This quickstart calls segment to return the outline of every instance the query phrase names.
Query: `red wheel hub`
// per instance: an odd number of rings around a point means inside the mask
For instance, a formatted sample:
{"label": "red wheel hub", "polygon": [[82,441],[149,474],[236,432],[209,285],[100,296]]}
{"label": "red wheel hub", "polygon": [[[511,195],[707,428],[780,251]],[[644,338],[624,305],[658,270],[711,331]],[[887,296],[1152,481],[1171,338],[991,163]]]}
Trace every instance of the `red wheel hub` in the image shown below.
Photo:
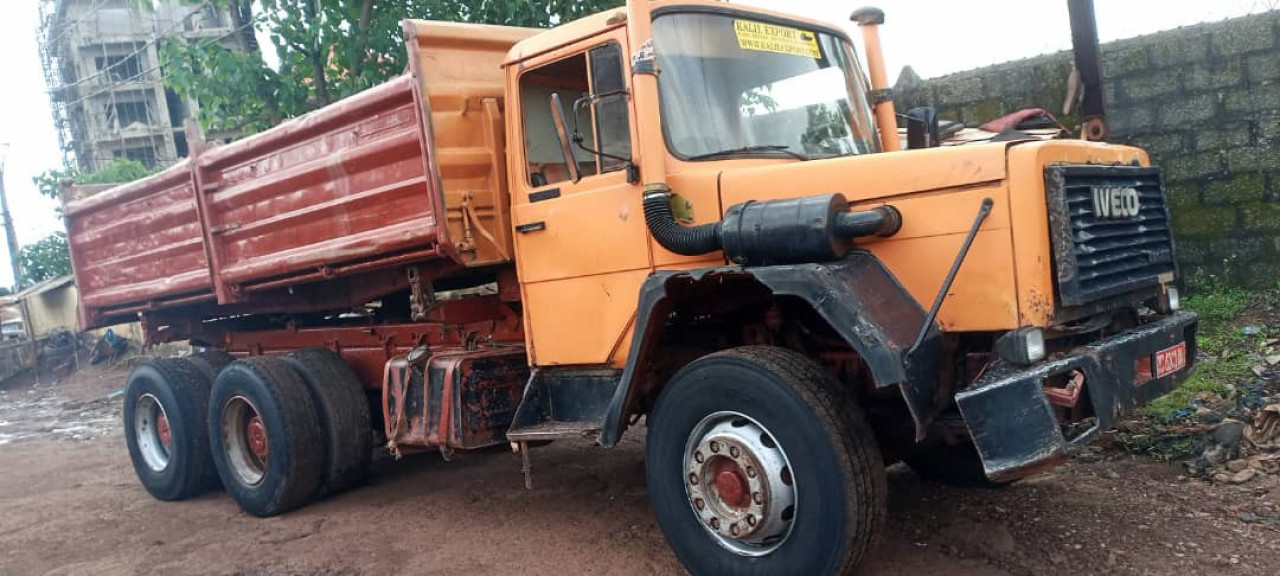
{"label": "red wheel hub", "polygon": [[171,442],[171,431],[169,422],[166,415],[164,413],[160,413],[157,418],[156,427],[157,434],[162,445],[167,450],[169,449]]}
{"label": "red wheel hub", "polygon": [[259,458],[266,458],[268,455],[268,443],[266,430],[261,418],[255,415],[246,423],[246,436],[251,452]]}
{"label": "red wheel hub", "polygon": [[748,484],[747,479],[741,468],[735,463],[727,462],[719,468],[714,477],[716,490],[722,502],[729,506],[743,508],[749,504]]}

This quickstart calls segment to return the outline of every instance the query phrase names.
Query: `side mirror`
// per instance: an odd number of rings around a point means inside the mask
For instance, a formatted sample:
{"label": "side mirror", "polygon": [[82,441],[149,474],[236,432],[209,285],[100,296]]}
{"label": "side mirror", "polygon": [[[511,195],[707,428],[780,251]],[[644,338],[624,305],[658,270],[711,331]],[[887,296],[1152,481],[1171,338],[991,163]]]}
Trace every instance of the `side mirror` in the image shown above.
{"label": "side mirror", "polygon": [[562,101],[558,93],[552,93],[550,100],[551,111],[562,153],[571,182],[577,183],[582,179],[575,153],[571,144],[570,134],[567,125]]}
{"label": "side mirror", "polygon": [[911,108],[907,113],[907,135],[908,149],[920,149],[940,146],[939,135],[939,124],[936,111],[933,107]]}

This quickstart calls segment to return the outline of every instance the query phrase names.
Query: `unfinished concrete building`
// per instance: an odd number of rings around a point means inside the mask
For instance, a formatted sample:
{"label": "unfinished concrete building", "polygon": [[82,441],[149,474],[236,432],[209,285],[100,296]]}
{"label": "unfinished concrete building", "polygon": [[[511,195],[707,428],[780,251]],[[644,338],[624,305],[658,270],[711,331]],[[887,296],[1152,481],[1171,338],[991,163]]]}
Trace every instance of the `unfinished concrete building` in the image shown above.
{"label": "unfinished concrete building", "polygon": [[97,171],[117,157],[137,160],[150,167],[171,164],[189,152],[183,124],[195,103],[185,102],[165,86],[159,52],[164,41],[177,38],[192,42],[219,42],[233,49],[246,50],[252,37],[252,28],[219,3],[197,3],[181,0],[158,0],[150,3],[137,0],[40,0],[41,18],[40,47],[55,123],[68,164],[87,172]]}

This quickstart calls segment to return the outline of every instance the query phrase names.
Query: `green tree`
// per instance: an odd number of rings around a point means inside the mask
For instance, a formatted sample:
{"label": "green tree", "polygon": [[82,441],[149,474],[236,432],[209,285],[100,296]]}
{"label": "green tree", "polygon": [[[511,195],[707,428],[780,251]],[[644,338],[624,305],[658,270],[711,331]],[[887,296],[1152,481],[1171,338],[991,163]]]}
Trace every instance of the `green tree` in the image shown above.
{"label": "green tree", "polygon": [[23,276],[18,285],[29,286],[48,279],[72,273],[71,260],[67,240],[67,235],[63,232],[56,232],[32,244],[22,247],[19,254]]}
{"label": "green tree", "polygon": [[110,184],[130,182],[154,174],[163,167],[150,168],[138,161],[124,158],[118,158],[107,164],[102,169],[95,172],[84,174],[71,167],[65,167],[61,169],[48,170],[32,179],[38,190],[41,194],[54,199],[58,199],[58,192],[62,181],[67,180],[73,181],[77,184]]}
{"label": "green tree", "polygon": [[407,64],[398,21],[408,18],[472,22],[531,27],[548,27],[626,3],[620,0],[259,0],[260,13],[250,13],[251,3],[244,0],[214,0],[236,8],[245,27],[255,24],[266,32],[280,60],[278,69],[269,68],[258,52],[241,53],[230,50],[217,39],[191,42],[174,38],[163,43],[160,54],[167,84],[181,96],[199,103],[198,121],[209,134],[251,134],[379,84],[403,72]]}

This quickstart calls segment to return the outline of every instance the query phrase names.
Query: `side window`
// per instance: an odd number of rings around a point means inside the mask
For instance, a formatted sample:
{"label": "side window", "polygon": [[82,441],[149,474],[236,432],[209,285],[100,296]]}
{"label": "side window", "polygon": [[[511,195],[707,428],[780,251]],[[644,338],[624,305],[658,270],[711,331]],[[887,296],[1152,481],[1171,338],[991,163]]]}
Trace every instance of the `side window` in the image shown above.
{"label": "side window", "polygon": [[596,132],[599,136],[598,149],[601,153],[601,173],[624,169],[631,158],[631,145],[628,100],[620,46],[614,42],[590,50],[592,77],[592,93],[595,97],[595,108]]}
{"label": "side window", "polygon": [[[569,174],[561,148],[550,106],[551,94],[559,94],[567,113],[578,99],[588,95],[589,89],[586,54],[579,54],[524,73],[520,78],[521,104],[523,114],[527,169],[530,184],[535,187],[569,180]],[[596,158],[579,150],[577,154],[580,174],[585,177],[596,173]],[[594,142],[594,135],[590,123],[579,125],[586,142]],[[572,123],[572,116],[566,120]]]}
{"label": "side window", "polygon": [[578,130],[582,143],[573,145],[581,175],[585,177],[625,169],[631,158],[631,143],[629,121],[629,104],[624,75],[621,46],[613,42],[591,49],[587,52],[551,63],[525,73],[520,77],[520,85],[528,180],[531,186],[542,186],[569,180],[569,173],[557,134],[550,103],[552,94],[558,94],[565,108],[568,131]]}

